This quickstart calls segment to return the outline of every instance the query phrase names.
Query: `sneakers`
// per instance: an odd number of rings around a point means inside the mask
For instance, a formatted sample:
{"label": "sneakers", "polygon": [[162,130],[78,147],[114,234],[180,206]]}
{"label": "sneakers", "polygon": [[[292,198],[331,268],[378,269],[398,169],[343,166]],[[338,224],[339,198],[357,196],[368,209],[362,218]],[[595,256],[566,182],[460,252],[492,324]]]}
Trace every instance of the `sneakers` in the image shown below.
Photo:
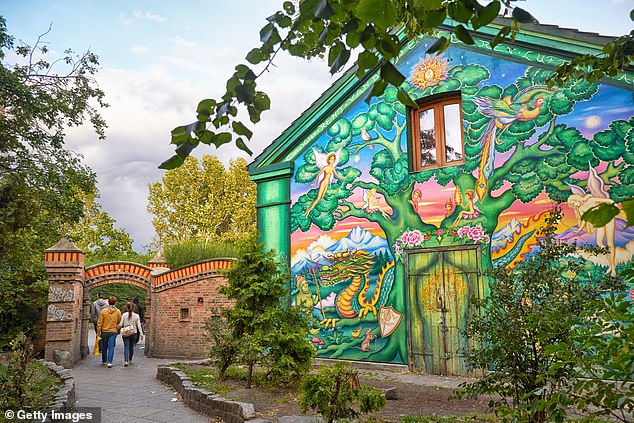
{"label": "sneakers", "polygon": [[112,368],[112,363],[108,362],[107,365],[108,368]]}
{"label": "sneakers", "polygon": [[127,367],[129,363],[127,362],[125,362],[124,365],[124,367]]}

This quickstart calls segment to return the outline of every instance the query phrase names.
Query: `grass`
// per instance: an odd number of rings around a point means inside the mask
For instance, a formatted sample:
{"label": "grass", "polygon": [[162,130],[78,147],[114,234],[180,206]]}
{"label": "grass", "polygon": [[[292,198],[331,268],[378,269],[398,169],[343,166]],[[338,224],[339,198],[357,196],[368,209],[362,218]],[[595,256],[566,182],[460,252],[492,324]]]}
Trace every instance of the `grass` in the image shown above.
{"label": "grass", "polygon": [[186,243],[177,244],[166,247],[164,251],[164,256],[172,269],[174,269],[208,259],[219,258],[237,257],[239,252],[238,248],[235,243],[223,242],[205,243],[193,242],[184,242]]}

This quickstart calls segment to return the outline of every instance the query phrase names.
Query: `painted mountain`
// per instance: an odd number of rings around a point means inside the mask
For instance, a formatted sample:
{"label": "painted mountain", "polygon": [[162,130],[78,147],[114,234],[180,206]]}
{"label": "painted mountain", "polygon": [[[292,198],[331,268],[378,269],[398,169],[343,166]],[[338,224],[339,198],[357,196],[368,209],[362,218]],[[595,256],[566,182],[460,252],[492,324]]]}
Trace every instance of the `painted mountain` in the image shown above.
{"label": "painted mountain", "polygon": [[492,249],[494,251],[504,247],[508,241],[512,241],[515,235],[520,233],[522,224],[516,219],[514,218],[499,230],[493,233],[491,241]]}
{"label": "painted mountain", "polygon": [[374,254],[383,253],[387,253],[390,258],[392,257],[387,241],[383,238],[377,235],[373,235],[369,232],[359,226],[355,226],[348,234],[348,235],[325,249],[325,254],[318,252],[312,252],[295,263],[291,269],[294,275],[314,267],[318,268],[329,262],[328,255],[349,250],[362,250]]}
{"label": "painted mountain", "polygon": [[337,242],[326,249],[326,251],[333,253],[346,251],[347,250],[363,250],[372,253],[386,252],[391,256],[390,250],[386,240],[378,235],[373,235],[359,226],[355,226],[346,237],[341,239]]}

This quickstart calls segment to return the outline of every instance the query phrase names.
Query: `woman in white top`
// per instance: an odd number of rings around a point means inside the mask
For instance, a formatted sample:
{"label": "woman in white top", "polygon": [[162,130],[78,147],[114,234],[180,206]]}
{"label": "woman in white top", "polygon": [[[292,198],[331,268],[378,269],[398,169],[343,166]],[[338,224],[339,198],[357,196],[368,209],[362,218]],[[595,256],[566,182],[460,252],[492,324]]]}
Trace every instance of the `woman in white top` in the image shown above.
{"label": "woman in white top", "polygon": [[[135,311],[135,305],[129,301],[127,304],[127,312],[123,313],[119,326],[120,329],[130,325],[135,326],[137,331],[140,335],[140,339],[144,338],[139,316]],[[134,346],[136,338],[136,333],[127,336],[123,336],[124,348],[124,367],[127,367],[132,360]]]}

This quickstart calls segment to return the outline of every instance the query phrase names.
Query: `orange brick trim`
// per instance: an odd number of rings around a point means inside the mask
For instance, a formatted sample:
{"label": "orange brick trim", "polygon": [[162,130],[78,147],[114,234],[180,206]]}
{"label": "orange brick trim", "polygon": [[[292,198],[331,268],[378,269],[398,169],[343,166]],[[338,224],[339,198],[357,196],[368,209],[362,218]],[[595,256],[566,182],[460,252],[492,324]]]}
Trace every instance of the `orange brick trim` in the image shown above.
{"label": "orange brick trim", "polygon": [[45,252],[45,262],[75,262],[79,261],[81,253],[77,252]]}
{"label": "orange brick trim", "polygon": [[166,283],[200,274],[212,272],[220,272],[228,270],[236,259],[225,258],[220,259],[213,259],[202,262],[177,269],[172,270],[152,279],[152,285],[155,287]]}

